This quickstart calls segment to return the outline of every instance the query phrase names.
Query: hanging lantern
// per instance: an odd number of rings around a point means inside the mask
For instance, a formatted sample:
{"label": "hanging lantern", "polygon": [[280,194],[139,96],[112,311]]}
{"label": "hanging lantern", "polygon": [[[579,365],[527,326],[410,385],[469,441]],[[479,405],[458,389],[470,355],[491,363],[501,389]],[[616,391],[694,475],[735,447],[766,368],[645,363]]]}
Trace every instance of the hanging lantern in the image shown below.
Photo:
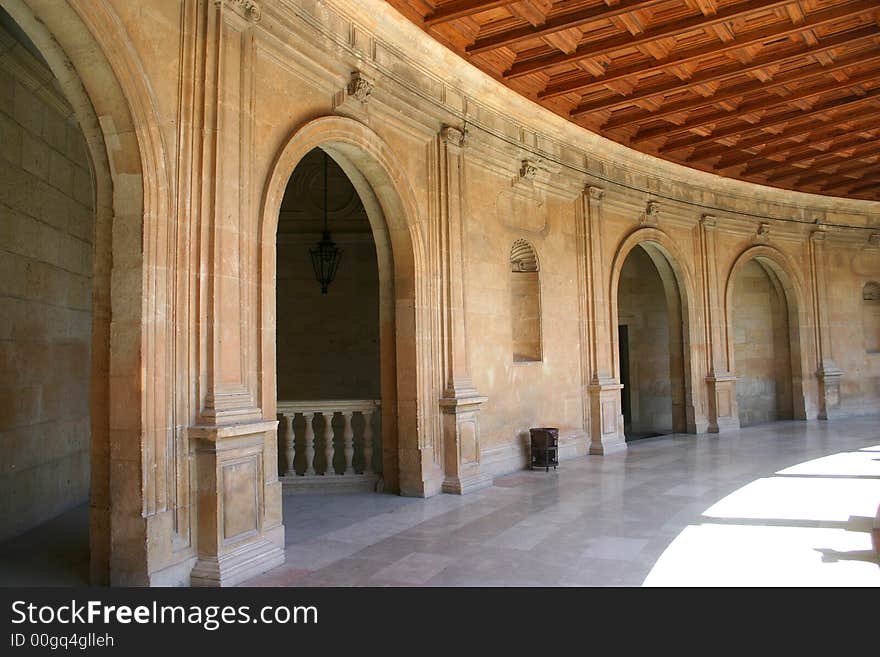
{"label": "hanging lantern", "polygon": [[328,157],[325,151],[324,156],[324,205],[323,210],[324,226],[321,240],[310,251],[315,276],[321,287],[322,294],[327,294],[329,285],[334,279],[340,263],[343,250],[338,248],[331,238],[327,225],[328,219],[328,184],[327,177]]}

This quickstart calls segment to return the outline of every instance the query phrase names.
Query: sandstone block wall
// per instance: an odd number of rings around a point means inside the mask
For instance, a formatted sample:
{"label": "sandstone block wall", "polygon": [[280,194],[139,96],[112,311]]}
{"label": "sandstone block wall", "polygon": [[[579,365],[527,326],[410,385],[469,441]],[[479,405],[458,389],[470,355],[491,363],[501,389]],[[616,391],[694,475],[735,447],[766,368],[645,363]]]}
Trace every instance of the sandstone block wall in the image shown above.
{"label": "sandstone block wall", "polygon": [[93,223],[93,194],[83,136],[46,68],[5,33],[0,31],[0,50],[10,48],[0,56],[0,255],[0,479],[0,540],[20,533],[87,499],[89,486],[91,296]]}

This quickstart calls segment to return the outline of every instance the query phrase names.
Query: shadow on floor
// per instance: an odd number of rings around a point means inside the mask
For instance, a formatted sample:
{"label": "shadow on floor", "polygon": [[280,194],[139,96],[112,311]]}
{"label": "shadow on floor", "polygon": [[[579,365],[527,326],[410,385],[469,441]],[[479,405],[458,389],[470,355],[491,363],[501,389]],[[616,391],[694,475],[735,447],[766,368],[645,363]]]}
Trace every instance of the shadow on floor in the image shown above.
{"label": "shadow on floor", "polygon": [[89,584],[89,543],[88,504],[84,503],[21,535],[0,543],[0,586],[85,586]]}

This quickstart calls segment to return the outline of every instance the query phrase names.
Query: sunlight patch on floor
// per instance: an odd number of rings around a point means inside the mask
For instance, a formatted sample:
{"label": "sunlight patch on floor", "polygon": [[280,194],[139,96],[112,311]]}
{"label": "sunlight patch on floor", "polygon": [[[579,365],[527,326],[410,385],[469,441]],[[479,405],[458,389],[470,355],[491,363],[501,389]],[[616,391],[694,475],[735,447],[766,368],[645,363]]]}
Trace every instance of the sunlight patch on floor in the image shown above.
{"label": "sunlight patch on floor", "polygon": [[[747,484],[713,505],[703,513],[704,522],[686,527],[665,550],[643,582],[643,586],[880,586],[880,560],[872,547],[871,528],[880,503],[880,465],[875,452],[860,450],[813,459],[778,471],[776,476],[758,479]],[[824,526],[833,523],[841,526]]]}
{"label": "sunlight patch on floor", "polygon": [[880,454],[868,451],[858,451],[856,452],[844,452],[815,459],[779,471],[775,474],[788,475],[856,476],[871,476],[880,478]]}
{"label": "sunlight patch on floor", "polygon": [[771,477],[754,481],[732,493],[705,511],[703,515],[712,518],[733,518],[847,522],[852,516],[859,516],[873,518],[880,503],[880,479],[859,479],[779,477]]}
{"label": "sunlight patch on floor", "polygon": [[686,528],[660,557],[644,582],[645,586],[880,586],[880,565],[870,561],[873,555],[870,536],[867,532],[852,532],[841,529],[703,524]]}

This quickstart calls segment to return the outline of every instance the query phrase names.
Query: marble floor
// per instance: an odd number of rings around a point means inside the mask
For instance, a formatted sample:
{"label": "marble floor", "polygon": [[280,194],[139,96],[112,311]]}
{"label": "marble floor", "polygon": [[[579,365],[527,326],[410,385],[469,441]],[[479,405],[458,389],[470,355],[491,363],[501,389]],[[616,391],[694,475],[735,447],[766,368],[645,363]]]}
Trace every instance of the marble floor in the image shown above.
{"label": "marble floor", "polygon": [[493,487],[463,497],[443,495],[423,500],[376,494],[290,495],[284,498],[287,563],[244,584],[254,586],[775,586],[880,586],[880,562],[872,548],[870,533],[880,502],[880,419],[873,417],[824,422],[777,422],[722,435],[670,435],[631,442],[627,453],[603,457],[585,457],[563,462],[557,472],[523,471],[496,478]]}
{"label": "marble floor", "polygon": [[[284,499],[287,563],[244,583],[249,586],[786,586],[880,586],[880,565],[869,536],[880,501],[880,417],[868,417],[824,422],[784,422],[762,425],[723,435],[671,435],[635,441],[626,453],[603,457],[583,457],[563,462],[557,472],[523,471],[496,478],[493,487],[465,496],[440,495],[426,500],[373,493],[287,495]],[[0,585],[83,585],[87,551],[86,510],[82,506],[25,535],[0,544]]]}

